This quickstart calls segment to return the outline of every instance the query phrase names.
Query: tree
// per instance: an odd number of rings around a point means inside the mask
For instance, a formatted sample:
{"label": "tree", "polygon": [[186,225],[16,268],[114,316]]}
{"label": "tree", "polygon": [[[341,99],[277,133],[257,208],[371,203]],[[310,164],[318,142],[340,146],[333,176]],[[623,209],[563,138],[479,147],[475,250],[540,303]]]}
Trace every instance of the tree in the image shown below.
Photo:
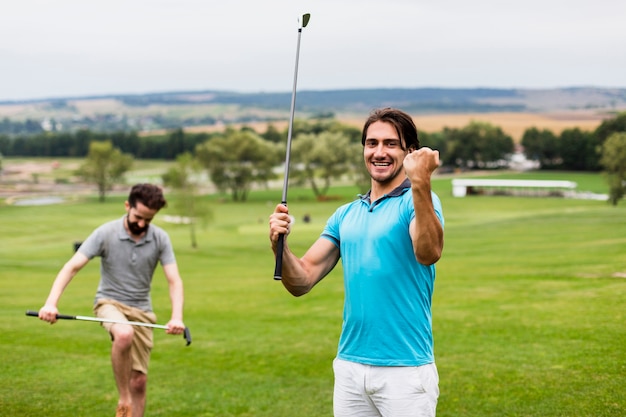
{"label": "tree", "polygon": [[364,158],[363,154],[364,150],[362,143],[358,142],[359,143],[350,143],[348,151],[349,157],[349,161],[353,168],[351,171],[355,185],[361,194],[365,194],[371,187],[371,176],[364,162]]}
{"label": "tree", "polygon": [[0,153],[7,154],[10,152],[12,141],[7,135],[1,134],[0,135]]}
{"label": "tree", "polygon": [[511,137],[505,134],[500,127],[496,127],[488,123],[480,122],[473,122],[461,129],[444,129],[444,134],[447,139],[449,152],[449,156],[443,160],[448,161],[459,167],[477,168],[481,169],[488,168],[498,168],[503,160],[514,151],[514,143]]}
{"label": "tree", "polygon": [[524,153],[527,159],[539,162],[542,169],[547,169],[555,167],[561,163],[557,136],[551,131],[547,129],[540,130],[534,127],[525,130],[521,140],[521,144],[524,149]]}
{"label": "tree", "polygon": [[198,161],[194,159],[190,152],[186,152],[177,156],[175,165],[168,170],[162,177],[164,184],[173,188],[177,197],[175,206],[176,212],[189,221],[191,244],[193,248],[197,248],[196,229],[196,224],[198,219],[206,220],[211,217],[211,213],[209,209],[198,200],[198,185],[195,180],[198,176],[202,168]]}
{"label": "tree", "polygon": [[182,154],[185,150],[185,134],[182,128],[178,128],[171,132],[168,137],[167,141],[166,150],[166,159],[172,159],[177,158],[177,155]]}
{"label": "tree", "polygon": [[90,143],[88,153],[85,161],[77,171],[77,175],[84,179],[87,182],[94,183],[98,186],[99,201],[104,203],[107,190],[111,189],[114,184],[122,179],[124,173],[131,168],[133,161],[133,157],[129,154],[122,153],[118,148],[114,148],[110,141],[101,142],[95,141]]}
{"label": "tree", "polygon": [[[302,180],[309,183],[315,195],[318,199],[326,195],[331,184],[331,180],[339,178],[354,171],[354,147],[350,146],[350,138],[340,133],[323,132],[319,134],[305,134],[297,136],[293,141],[292,148],[293,170],[293,178]],[[362,150],[359,159],[363,166]]]}
{"label": "tree", "polygon": [[441,155],[447,153],[447,143],[445,139],[445,135],[441,132],[436,132],[430,133],[422,131],[419,131],[419,136],[420,146],[424,146],[439,151]]}
{"label": "tree", "polygon": [[600,144],[601,144],[611,135],[616,132],[626,132],[626,112],[622,112],[615,116],[614,118],[605,120],[597,127],[594,133],[597,137]]}
{"label": "tree", "polygon": [[220,191],[230,191],[234,201],[245,201],[253,184],[266,184],[268,180],[275,177],[273,169],[280,160],[279,148],[261,138],[257,133],[250,131],[237,131],[233,129],[227,129],[223,135],[215,137],[196,147],[196,155],[201,164],[208,170],[211,180]]}
{"label": "tree", "polygon": [[266,132],[261,135],[264,139],[270,142],[276,143],[280,143],[284,140],[286,140],[286,135],[283,135],[271,122],[267,127]]}
{"label": "tree", "polygon": [[362,134],[361,129],[353,126],[347,125],[336,121],[328,126],[328,131],[333,132],[340,133],[345,136],[349,138],[350,143],[354,143],[362,146],[361,143],[361,138]]}
{"label": "tree", "polygon": [[603,144],[600,149],[601,158],[600,162],[603,167],[609,183],[609,200],[613,205],[617,205],[618,201],[623,198],[626,190],[626,132],[617,132],[610,135]]}
{"label": "tree", "polygon": [[597,149],[599,144],[594,133],[583,131],[577,128],[563,130],[560,135],[559,144],[559,153],[562,159],[562,163],[561,168],[568,170],[585,171],[596,171],[601,169],[599,161],[600,157]]}

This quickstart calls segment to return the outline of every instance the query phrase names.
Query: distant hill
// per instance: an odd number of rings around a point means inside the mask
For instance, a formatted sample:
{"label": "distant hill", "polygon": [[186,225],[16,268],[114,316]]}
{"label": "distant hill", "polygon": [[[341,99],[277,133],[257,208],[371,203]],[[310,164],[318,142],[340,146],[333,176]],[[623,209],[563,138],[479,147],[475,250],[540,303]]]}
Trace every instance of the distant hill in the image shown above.
{"label": "distant hill", "polygon": [[[123,130],[140,130],[145,131],[183,127],[285,120],[288,116],[292,92],[269,92],[247,93],[208,90],[204,91],[180,91],[139,94],[52,98],[48,99],[0,102],[0,120],[36,121],[46,130],[72,130],[83,128],[102,131]],[[546,113],[584,110],[602,114],[626,110],[626,88],[575,87],[577,88],[537,89],[445,88],[415,88],[326,90],[322,91],[303,90],[297,92],[297,117],[332,117],[338,115],[362,115],[377,107],[386,106],[398,107],[412,114],[489,113],[507,112]]]}
{"label": "distant hill", "polygon": [[[305,90],[297,92],[297,105],[304,110],[315,111],[360,111],[382,106],[394,106],[403,108],[409,111],[443,112],[543,111],[585,109],[622,109],[626,107],[626,88],[575,87],[575,88],[541,89],[444,88],[417,88],[322,90]],[[180,91],[140,94],[70,97],[17,101],[0,101],[0,105],[59,103],[69,101],[113,99],[129,106],[142,107],[153,105],[201,105],[212,104],[235,105],[249,107],[289,109],[291,92],[259,93],[244,93],[208,90],[209,91]]]}

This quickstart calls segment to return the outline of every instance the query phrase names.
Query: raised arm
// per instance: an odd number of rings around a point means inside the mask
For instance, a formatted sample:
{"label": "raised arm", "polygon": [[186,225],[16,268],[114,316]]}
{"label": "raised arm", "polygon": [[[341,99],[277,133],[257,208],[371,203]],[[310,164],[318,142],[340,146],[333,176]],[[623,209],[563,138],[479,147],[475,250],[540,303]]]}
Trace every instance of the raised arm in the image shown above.
{"label": "raised arm", "polygon": [[442,225],[434,210],[431,192],[431,175],[439,165],[439,152],[426,147],[423,147],[408,154],[404,160],[404,168],[411,183],[415,217],[410,226],[410,233],[416,258],[421,264],[428,265],[436,263],[440,258],[442,254],[444,241]]}

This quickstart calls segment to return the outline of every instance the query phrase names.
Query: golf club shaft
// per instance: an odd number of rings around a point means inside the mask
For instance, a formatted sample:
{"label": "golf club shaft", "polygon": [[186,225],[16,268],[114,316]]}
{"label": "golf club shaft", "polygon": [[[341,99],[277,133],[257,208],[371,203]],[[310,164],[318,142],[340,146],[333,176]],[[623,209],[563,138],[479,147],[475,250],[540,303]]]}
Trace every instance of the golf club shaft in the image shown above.
{"label": "golf club shaft", "polygon": [[[298,29],[298,33],[295,64],[292,93],[288,131],[284,174],[284,178],[281,203],[286,206],[287,202],[288,183],[290,162],[291,149],[293,125],[295,110],[297,83],[298,68],[300,44],[302,30],[308,23],[311,14],[304,14],[302,24]],[[275,280],[282,280],[282,261],[284,245],[284,234],[280,234],[277,241],[276,252],[276,259],[274,277]]]}
{"label": "golf club shaft", "polygon": [[[122,321],[118,320],[94,317],[84,316],[76,316],[57,314],[56,319],[73,320],[88,321],[104,323],[121,324],[136,326],[155,328],[167,330],[169,326],[163,325],[143,322],[133,321]],[[183,336],[187,340],[187,344],[191,344],[191,337],[189,329],[185,328]],[[25,315],[29,316],[38,317],[39,313],[36,311],[31,310],[27,310]]]}
{"label": "golf club shaft", "polygon": [[[74,316],[57,314],[56,318],[59,319],[89,321],[105,323],[122,324],[145,327],[149,327],[154,328],[163,329],[167,330],[169,328],[165,325],[155,324],[151,323],[132,321],[123,321],[103,318],[83,316]],[[25,313],[30,316],[38,316],[38,312],[29,310]]]}

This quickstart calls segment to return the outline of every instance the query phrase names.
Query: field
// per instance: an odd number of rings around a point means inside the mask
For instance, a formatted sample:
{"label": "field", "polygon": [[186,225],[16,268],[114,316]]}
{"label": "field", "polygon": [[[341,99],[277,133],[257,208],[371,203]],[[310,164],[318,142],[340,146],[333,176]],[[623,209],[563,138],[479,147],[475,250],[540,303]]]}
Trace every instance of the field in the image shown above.
{"label": "field", "polygon": [[[623,415],[625,407],[626,361],[626,337],[624,300],[626,296],[626,205],[612,206],[603,201],[501,197],[452,198],[450,178],[439,177],[432,186],[442,199],[446,221],[444,257],[439,261],[433,308],[436,358],[441,380],[438,416],[532,416],[603,417]],[[273,277],[273,261],[267,236],[267,218],[280,199],[280,190],[254,192],[246,204],[231,203],[217,195],[205,197],[213,211],[213,221],[198,231],[198,249],[191,248],[188,226],[164,223],[168,208],[154,220],[172,236],[186,289],[185,320],[194,340],[188,348],[182,339],[156,332],[150,375],[147,416],[229,417],[332,416],[332,363],[340,330],[343,295],[340,265],[306,297],[292,298]],[[25,309],[39,309],[59,268],[72,255],[74,242],[82,240],[96,225],[122,215],[124,197],[116,194],[100,205],[93,194],[50,206],[0,205],[1,242],[0,247],[0,317],[3,336],[0,340],[0,414],[25,416],[112,415],[117,398],[110,367],[108,337],[96,323],[63,321],[51,326],[24,315]],[[319,234],[328,215],[342,202],[351,199],[357,190],[345,187],[332,190],[341,200],[317,203],[308,189],[290,189],[290,210],[297,220],[289,242],[296,253],[302,253]],[[99,261],[94,261],[78,274],[61,299],[60,310],[64,314],[89,315],[98,277]],[[597,174],[505,174],[509,178],[554,178],[578,181],[580,189],[606,194],[604,180]],[[169,304],[165,279],[159,270],[153,282],[153,300],[160,322],[168,321]],[[306,212],[311,216],[311,224],[299,221]]]}
{"label": "field", "polygon": [[[533,127],[550,130],[558,136],[564,129],[578,128],[585,131],[594,131],[603,120],[611,116],[591,111],[563,111],[559,112],[550,112],[530,113],[526,112],[470,113],[431,114],[418,114],[412,115],[419,130],[430,133],[442,131],[445,127],[454,128],[461,128],[473,121],[489,123],[500,128],[517,142],[520,141],[526,129]],[[361,128],[366,115],[357,116],[350,114],[340,115],[336,118],[346,124]],[[187,128],[184,130],[193,133],[221,131],[224,126],[196,126]],[[261,133],[266,131],[268,123],[250,123],[245,125]],[[287,126],[287,121],[272,123],[276,128],[284,130]],[[153,134],[156,132],[147,132],[144,134]],[[243,125],[233,125],[238,128]],[[164,130],[157,133],[166,133]]]}
{"label": "field", "polygon": [[[541,95],[533,98],[517,98],[531,108],[541,108],[535,112],[447,113],[436,113],[424,112],[413,115],[419,129],[429,133],[441,131],[445,127],[462,128],[472,121],[486,122],[500,127],[516,141],[520,140],[525,130],[531,127],[549,130],[558,135],[565,129],[577,127],[587,131],[593,130],[605,119],[613,116],[612,112],[621,108],[600,106],[599,97],[592,95],[573,96],[569,93],[545,92]],[[287,127],[288,114],[284,111],[265,109],[255,109],[237,105],[193,104],[168,106],[159,104],[138,107],[125,105],[119,101],[111,98],[69,100],[67,108],[58,108],[45,103],[0,104],[0,119],[5,117],[20,120],[30,118],[41,120],[46,118],[59,119],[78,117],[93,117],[104,114],[117,114],[132,118],[145,118],[156,114],[180,119],[210,116],[222,120],[235,120],[240,116],[283,119],[273,123],[279,130]],[[367,112],[363,111],[357,112],[347,110],[336,114],[336,118],[342,122],[361,128]],[[192,133],[221,131],[225,128],[223,124],[185,127],[185,130]],[[266,132],[267,123],[261,123],[249,123],[245,125],[261,132]],[[141,135],[167,134],[166,130],[141,131]],[[307,118],[306,114],[297,112],[296,117]],[[232,124],[236,129],[243,124]]]}

